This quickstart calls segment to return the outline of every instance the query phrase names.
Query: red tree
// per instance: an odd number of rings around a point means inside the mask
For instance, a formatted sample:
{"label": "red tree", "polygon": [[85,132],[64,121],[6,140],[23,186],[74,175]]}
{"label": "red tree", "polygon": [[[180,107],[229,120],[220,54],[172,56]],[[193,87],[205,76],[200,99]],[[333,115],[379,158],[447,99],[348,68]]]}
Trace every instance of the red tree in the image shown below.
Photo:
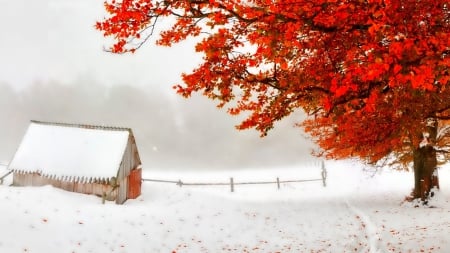
{"label": "red tree", "polygon": [[[109,0],[104,4],[109,16],[96,24],[96,28],[117,41],[110,47],[113,53],[133,52],[144,44],[151,35],[160,18],[175,20],[171,28],[161,32],[156,44],[168,46],[191,37],[200,37],[194,50],[203,53],[203,63],[188,74],[182,74],[184,84],[174,86],[181,95],[188,97],[194,92],[202,92],[205,96],[218,101],[219,108],[227,104],[230,115],[248,111],[248,116],[237,129],[256,128],[263,136],[272,128],[274,123],[300,107],[310,116],[302,125],[322,149],[321,155],[334,158],[358,157],[374,164],[383,160],[403,165],[413,162],[416,178],[413,198],[425,198],[433,184],[438,184],[432,177],[438,153],[446,153],[448,149],[437,147],[449,133],[440,122],[450,118],[450,8],[448,0],[341,0],[164,0]],[[444,130],[437,133],[442,125]]]}

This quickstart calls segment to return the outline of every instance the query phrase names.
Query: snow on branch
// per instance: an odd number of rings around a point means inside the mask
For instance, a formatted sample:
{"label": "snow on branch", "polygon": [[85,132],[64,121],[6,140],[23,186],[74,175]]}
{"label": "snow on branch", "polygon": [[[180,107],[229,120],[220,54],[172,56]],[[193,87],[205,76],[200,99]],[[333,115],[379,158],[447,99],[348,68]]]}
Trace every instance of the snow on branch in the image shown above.
{"label": "snow on branch", "polygon": [[437,136],[436,138],[438,141],[450,134],[450,125],[447,125],[439,129],[438,134],[437,132]]}

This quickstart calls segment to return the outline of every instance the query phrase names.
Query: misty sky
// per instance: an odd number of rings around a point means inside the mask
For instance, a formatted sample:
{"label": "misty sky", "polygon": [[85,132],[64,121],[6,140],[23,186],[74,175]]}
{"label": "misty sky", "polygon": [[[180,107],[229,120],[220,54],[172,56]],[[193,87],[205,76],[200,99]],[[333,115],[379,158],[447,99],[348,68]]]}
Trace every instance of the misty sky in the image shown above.
{"label": "misty sky", "polygon": [[281,166],[296,166],[311,160],[309,143],[298,128],[292,126],[303,116],[299,113],[282,122],[263,140],[254,130],[239,132],[233,127],[240,121],[226,114],[224,110],[218,110],[213,103],[200,96],[187,100],[175,94],[172,86],[180,81],[180,73],[189,71],[200,62],[201,56],[193,53],[193,42],[188,42],[169,48],[155,47],[153,39],[133,55],[115,55],[102,51],[109,43],[94,27],[95,22],[105,16],[102,0],[41,0],[37,1],[21,0],[0,0],[0,116],[0,161],[6,162],[10,160],[30,120],[38,120],[123,126],[133,128],[144,165],[148,168],[192,167],[197,168],[235,168]]}

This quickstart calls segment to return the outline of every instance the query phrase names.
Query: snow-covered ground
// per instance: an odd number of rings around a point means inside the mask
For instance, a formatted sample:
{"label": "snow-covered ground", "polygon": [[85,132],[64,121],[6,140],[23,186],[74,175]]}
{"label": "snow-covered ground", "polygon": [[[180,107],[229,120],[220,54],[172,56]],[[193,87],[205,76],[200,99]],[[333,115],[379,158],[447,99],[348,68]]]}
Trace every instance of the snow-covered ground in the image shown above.
{"label": "snow-covered ground", "polygon": [[[18,188],[0,185],[0,252],[14,253],[25,252],[41,253],[54,252],[62,253],[69,252],[128,252],[132,253],[213,252],[392,252],[450,252],[450,165],[440,170],[441,190],[431,204],[436,208],[417,207],[402,201],[412,188],[413,174],[404,172],[395,172],[386,170],[374,175],[368,172],[363,172],[359,164],[327,162],[328,176],[327,187],[323,187],[321,182],[297,183],[282,184],[279,191],[275,185],[236,185],[234,194],[230,192],[229,186],[187,186],[179,187],[174,184],[143,182],[143,195],[135,200],[129,200],[123,205],[108,203],[102,206],[100,198],[67,192],[47,186]],[[253,180],[274,180],[277,176],[282,180],[320,177],[320,168],[312,168],[306,172],[300,168],[252,171],[192,172],[145,171],[146,178],[192,181],[218,181],[227,182],[232,176],[235,182]],[[4,169],[0,169],[0,175],[4,174]]]}

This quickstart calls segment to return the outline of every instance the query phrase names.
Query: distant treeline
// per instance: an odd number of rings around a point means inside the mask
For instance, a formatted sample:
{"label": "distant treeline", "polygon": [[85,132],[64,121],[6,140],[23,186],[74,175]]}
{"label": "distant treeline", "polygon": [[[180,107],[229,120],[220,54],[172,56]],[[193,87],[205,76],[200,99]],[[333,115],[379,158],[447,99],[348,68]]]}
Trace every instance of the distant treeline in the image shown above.
{"label": "distant treeline", "polygon": [[188,99],[175,95],[175,91],[148,90],[128,85],[105,86],[94,82],[84,81],[80,83],[63,84],[56,82],[37,82],[28,88],[17,91],[8,84],[0,84],[0,161],[10,161],[31,119],[47,121],[94,124],[129,127],[133,129],[145,168],[232,168],[294,166],[311,159],[310,152],[311,144],[304,138],[300,129],[294,127],[295,122],[303,118],[302,114],[298,113],[283,121],[266,137],[261,139],[256,131],[238,131],[233,127],[239,122],[239,118],[228,116],[225,111],[217,109],[214,103],[200,96]]}

